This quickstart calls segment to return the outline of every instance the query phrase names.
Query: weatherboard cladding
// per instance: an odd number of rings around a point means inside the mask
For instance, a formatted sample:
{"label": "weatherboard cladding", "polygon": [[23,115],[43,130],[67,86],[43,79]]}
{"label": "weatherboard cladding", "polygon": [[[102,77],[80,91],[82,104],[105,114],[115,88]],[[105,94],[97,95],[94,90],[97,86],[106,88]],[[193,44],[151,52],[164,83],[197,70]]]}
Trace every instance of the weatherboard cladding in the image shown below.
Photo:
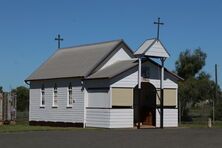
{"label": "weatherboard cladding", "polygon": [[[41,96],[40,89],[42,85],[42,81],[31,81],[30,86],[30,100],[29,117],[29,121],[43,121],[62,122],[83,123],[84,113],[84,93],[81,86],[81,81],[77,79],[61,79],[57,80],[49,80],[44,82],[45,86],[45,107],[40,107],[40,98]],[[72,84],[72,92],[73,90],[72,96],[75,101],[75,103],[73,103],[71,108],[67,108],[67,104],[68,92],[67,85],[71,82]],[[55,83],[57,84],[58,88],[58,105],[57,109],[52,107],[53,101],[52,103],[53,93],[53,87]]]}
{"label": "weatherboard cladding", "polygon": [[149,39],[145,41],[134,54],[137,56],[142,56],[157,57],[164,57],[168,58],[170,55],[166,48],[164,46],[161,42],[160,40],[154,39]]}
{"label": "weatherboard cladding", "polygon": [[80,46],[67,48],[63,48],[56,51],[54,55],[51,57],[26,79],[26,81],[36,80],[47,79],[59,78],[76,77],[84,77],[103,61],[121,42],[124,42],[121,40],[114,40],[116,41],[105,42]]}

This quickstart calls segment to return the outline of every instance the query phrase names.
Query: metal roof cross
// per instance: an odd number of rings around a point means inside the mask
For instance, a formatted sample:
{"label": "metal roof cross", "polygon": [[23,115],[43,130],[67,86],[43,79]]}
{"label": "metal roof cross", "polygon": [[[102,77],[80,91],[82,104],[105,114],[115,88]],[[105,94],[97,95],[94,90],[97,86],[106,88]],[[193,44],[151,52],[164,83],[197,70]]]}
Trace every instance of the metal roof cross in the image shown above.
{"label": "metal roof cross", "polygon": [[62,39],[59,33],[58,35],[59,36],[54,39],[58,41],[58,48],[60,48],[60,42],[63,41],[63,37]]}
{"label": "metal roof cross", "polygon": [[153,23],[157,25],[157,40],[159,40],[159,33],[160,25],[164,25],[165,24],[160,22],[160,18],[158,18],[158,22],[155,22]]}

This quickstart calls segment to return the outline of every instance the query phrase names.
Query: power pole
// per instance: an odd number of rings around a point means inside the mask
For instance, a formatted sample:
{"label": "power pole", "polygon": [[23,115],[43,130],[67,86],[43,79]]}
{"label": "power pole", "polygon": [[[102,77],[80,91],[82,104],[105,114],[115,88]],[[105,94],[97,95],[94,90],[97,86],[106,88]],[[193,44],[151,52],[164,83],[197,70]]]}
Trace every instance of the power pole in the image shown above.
{"label": "power pole", "polygon": [[215,85],[216,83],[215,92],[215,97],[213,101],[213,124],[215,124],[215,105],[217,101],[217,88],[218,84],[217,73],[217,64],[215,64]]}
{"label": "power pole", "polygon": [[137,129],[140,129],[140,125],[141,119],[140,115],[141,111],[140,107],[141,105],[140,106],[141,92],[141,64],[142,66],[141,60],[142,60],[140,56],[138,59],[139,64],[138,65],[138,122]]}

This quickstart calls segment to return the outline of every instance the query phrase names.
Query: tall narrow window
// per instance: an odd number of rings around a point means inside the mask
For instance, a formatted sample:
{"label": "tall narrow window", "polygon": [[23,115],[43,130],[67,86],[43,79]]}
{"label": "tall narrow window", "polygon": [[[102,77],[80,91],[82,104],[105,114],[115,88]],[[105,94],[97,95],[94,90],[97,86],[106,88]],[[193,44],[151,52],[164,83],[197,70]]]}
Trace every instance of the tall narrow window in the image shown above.
{"label": "tall narrow window", "polygon": [[58,106],[58,95],[57,84],[55,83],[54,87],[53,100],[53,106],[56,107]]}
{"label": "tall narrow window", "polygon": [[44,84],[42,84],[41,91],[40,104],[41,107],[44,107],[45,105],[45,88]]}
{"label": "tall narrow window", "polygon": [[71,107],[71,106],[73,103],[72,88],[72,85],[73,84],[69,83],[68,90],[68,95],[67,106],[70,107]]}

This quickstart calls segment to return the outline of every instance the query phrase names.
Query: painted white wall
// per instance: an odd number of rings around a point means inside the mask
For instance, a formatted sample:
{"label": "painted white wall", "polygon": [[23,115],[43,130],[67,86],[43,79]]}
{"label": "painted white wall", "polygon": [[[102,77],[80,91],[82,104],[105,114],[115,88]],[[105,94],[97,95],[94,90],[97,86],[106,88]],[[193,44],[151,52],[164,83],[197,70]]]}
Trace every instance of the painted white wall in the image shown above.
{"label": "painted white wall", "polygon": [[[163,83],[163,88],[178,88],[178,87],[177,83],[176,83],[169,79],[165,79]],[[160,80],[153,79],[149,79],[149,82],[152,84],[158,89],[160,88]]]}
{"label": "painted white wall", "polygon": [[105,90],[97,89],[95,90],[88,90],[88,106],[86,107],[96,107],[105,108],[109,108],[111,107],[110,100],[109,90]]}
{"label": "painted white wall", "polygon": [[159,41],[156,41],[153,45],[145,54],[146,55],[150,56],[165,57],[169,57],[169,55],[162,45]]}
{"label": "painted white wall", "polygon": [[[178,109],[164,109],[164,125],[162,126],[167,127],[178,127]],[[156,109],[156,127],[160,127],[160,109]]]}
{"label": "painted white wall", "polygon": [[[128,87],[135,88],[138,83],[138,73],[137,68],[135,68],[131,70],[124,73],[119,76],[115,77],[116,78],[111,79],[111,87]],[[160,74],[160,68],[159,68],[153,64],[149,62],[145,63],[145,65],[149,67],[150,71],[150,78],[145,81],[147,81],[154,85],[156,88],[160,88],[160,82],[159,78]],[[172,75],[171,77],[166,71],[165,74],[165,78],[163,83],[163,87],[166,88],[178,88],[178,86],[174,79],[173,81]],[[143,82],[143,79],[142,80]]]}
{"label": "painted white wall", "polygon": [[118,77],[114,78],[110,81],[111,83],[111,85],[109,86],[114,87],[123,87],[134,88],[138,83],[138,71],[134,70],[130,70],[132,71],[128,71]]}
{"label": "painted white wall", "polygon": [[133,109],[111,109],[110,112],[110,128],[133,128]]}
{"label": "painted white wall", "polygon": [[[81,86],[80,80],[71,80],[66,79],[62,80],[54,80],[57,82],[58,90],[58,108],[52,108],[53,89],[54,81],[46,81],[44,82],[45,86],[45,106],[44,108],[40,108],[40,92],[41,86],[43,82],[38,81],[32,82],[31,81],[30,88],[30,106],[29,117],[29,121],[43,121],[62,122],[83,123],[84,115],[84,93]],[[72,108],[67,108],[67,101],[68,93],[67,88],[70,82],[72,82],[73,86],[73,97],[75,101],[75,103],[73,103]]]}
{"label": "painted white wall", "polygon": [[103,69],[108,66],[120,60],[128,60],[132,58],[127,54],[123,48],[120,48],[122,49],[118,49],[120,50],[116,52],[106,63],[107,64],[105,64],[99,69]]}
{"label": "painted white wall", "polygon": [[109,128],[133,128],[133,109],[91,109],[87,108],[86,125],[86,127],[92,127]]}

